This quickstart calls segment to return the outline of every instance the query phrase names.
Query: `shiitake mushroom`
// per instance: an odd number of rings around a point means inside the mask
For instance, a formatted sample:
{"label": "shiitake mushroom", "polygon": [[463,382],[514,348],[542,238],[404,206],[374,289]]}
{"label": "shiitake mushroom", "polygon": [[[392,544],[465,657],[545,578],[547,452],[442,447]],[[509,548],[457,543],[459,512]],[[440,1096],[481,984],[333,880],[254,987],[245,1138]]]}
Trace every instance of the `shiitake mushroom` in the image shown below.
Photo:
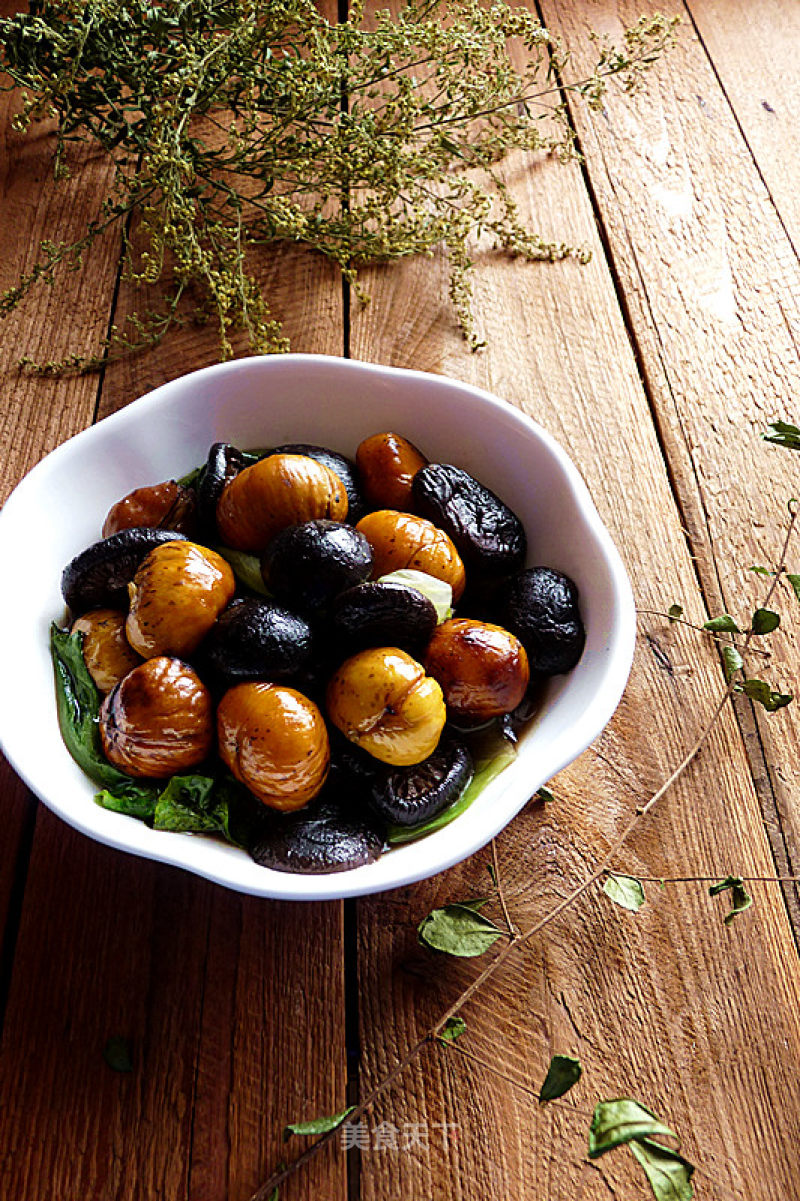
{"label": "shiitake mushroom", "polygon": [[170,541],[183,540],[184,536],[176,531],[146,527],[136,527],[122,530],[91,545],[71,560],[62,573],[61,588],[65,602],[73,613],[82,613],[90,609],[102,607],[126,608],[128,599],[127,586],[146,556],[156,547]]}
{"label": "shiitake mushroom", "polygon": [[217,537],[216,511],[218,502],[225,487],[252,459],[230,444],[218,441],[211,446],[206,463],[195,486],[198,516],[203,527],[212,537]]}
{"label": "shiitake mushroom", "polygon": [[317,519],[290,526],[279,533],[270,543],[262,559],[262,574],[268,590],[280,600],[303,611],[310,612],[323,608],[342,591],[368,579],[372,571],[373,555],[369,540],[352,526],[326,519]]}
{"label": "shiitake mushroom", "polygon": [[585,629],[580,615],[578,588],[569,577],[548,567],[537,566],[520,573],[509,585],[499,609],[498,618],[505,628],[515,634],[526,648],[532,670],[549,676],[569,672],[581,658],[585,642]]}
{"label": "shiitake mushroom", "polygon": [[415,474],[412,485],[412,495],[416,511],[427,518],[449,535],[463,559],[468,574],[473,571],[488,578],[509,575],[523,567],[526,553],[526,535],[521,520],[503,501],[466,471],[450,464],[430,463]]}
{"label": "shiitake mushroom", "polygon": [[250,855],[260,865],[277,871],[310,874],[334,873],[362,866],[378,859],[385,842],[374,821],[363,815],[357,815],[326,794],[299,811],[283,814],[270,814],[250,847]]}
{"label": "shiitake mushroom", "polygon": [[330,614],[330,630],[335,642],[347,654],[372,646],[396,645],[411,654],[419,653],[427,644],[437,624],[437,613],[432,601],[415,588],[392,580],[361,583],[339,594],[332,604]]}
{"label": "shiitake mushroom", "polygon": [[286,681],[299,676],[311,663],[313,642],[312,631],[306,619],[273,602],[246,598],[234,600],[219,617],[201,646],[202,665],[216,682],[228,686],[247,681]]}
{"label": "shiitake mushroom", "polygon": [[357,522],[366,510],[366,506],[356,465],[344,455],[326,448],[304,443],[280,445],[272,450],[272,454],[287,454],[307,456],[326,466],[342,480],[347,494],[348,502],[347,520],[351,523]]}
{"label": "shiitake mushroom", "polygon": [[368,800],[373,809],[384,820],[408,827],[414,827],[434,816],[458,798],[470,780],[473,770],[472,756],[466,744],[455,736],[448,734],[442,737],[433,753],[421,763],[403,768],[386,769],[374,773],[369,785]]}

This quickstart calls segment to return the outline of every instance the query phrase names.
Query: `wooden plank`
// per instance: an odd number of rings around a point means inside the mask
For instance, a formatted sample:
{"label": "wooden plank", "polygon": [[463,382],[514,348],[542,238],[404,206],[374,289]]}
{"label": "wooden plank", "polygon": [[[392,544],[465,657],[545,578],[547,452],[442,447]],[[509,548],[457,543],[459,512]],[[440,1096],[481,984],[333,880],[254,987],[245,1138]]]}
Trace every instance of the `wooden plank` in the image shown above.
{"label": "wooden plank", "polygon": [[[747,570],[769,558],[780,540],[786,501],[797,493],[795,458],[763,444],[759,436],[770,420],[795,414],[800,370],[797,315],[800,281],[794,220],[778,180],[765,174],[766,147],[761,141],[756,165],[740,129],[754,130],[739,88],[732,97],[719,88],[717,64],[708,61],[706,50],[689,23],[684,22],[668,64],[643,99],[630,105],[610,90],[603,120],[591,121],[575,110],[593,188],[629,310],[646,379],[709,609],[730,611],[746,622],[761,593],[758,578]],[[780,875],[800,872],[800,712],[795,705],[774,720],[742,709],[740,715]],[[737,69],[755,93],[767,95],[777,80],[783,89],[788,50],[773,60],[768,49],[781,28],[774,8],[763,50],[751,56],[748,46],[759,40],[749,12],[729,0],[715,6],[716,20],[738,38],[736,68],[728,56],[726,79]],[[551,21],[577,48],[591,25],[613,35],[640,15],[634,4],[562,4],[555,0],[545,5]],[[775,654],[767,675],[781,691],[796,692],[798,630],[789,588],[776,597],[785,615],[784,625],[770,642]],[[792,161],[796,135],[788,123],[782,134],[783,161]],[[679,2],[646,7],[685,16]],[[796,889],[790,899],[795,927],[800,924]],[[587,55],[577,54],[576,70],[586,69]],[[703,607],[686,610],[696,619]]]}
{"label": "wooden plank", "polygon": [[[757,892],[758,920],[725,929],[701,884],[650,892],[650,904],[633,920],[596,891],[553,924],[465,1013],[469,1029],[461,1043],[487,1063],[464,1063],[455,1051],[429,1049],[369,1117],[361,1177],[363,1197],[638,1195],[645,1186],[623,1153],[590,1165],[585,1156],[589,1113],[597,1098],[622,1095],[638,1096],[681,1133],[685,1153],[697,1163],[704,1196],[762,1198],[793,1194],[799,1167],[796,1107],[791,1088],[772,1071],[774,1038],[797,1053],[798,970],[780,893],[768,886]],[[371,306],[352,315],[353,356],[445,372],[484,385],[536,417],[558,437],[581,469],[630,569],[638,604],[659,609],[678,597],[702,604],[659,445],[579,170],[517,159],[508,166],[507,178],[524,217],[545,235],[590,244],[596,254],[590,265],[533,266],[485,255],[477,270],[477,310],[490,345],[482,355],[470,356],[452,326],[441,259],[365,273]],[[654,790],[691,743],[721,686],[714,654],[665,623],[651,625],[639,646],[630,685],[617,715],[601,739],[555,782],[556,805],[528,807],[502,835],[500,847],[513,914],[523,928],[547,911],[596,861],[632,812]],[[474,974],[474,965],[433,961],[416,946],[415,925],[436,903],[488,892],[485,853],[433,880],[360,905],[362,1093],[367,1092]],[[727,712],[698,762],[638,832],[618,866],[639,875],[726,874],[732,863],[768,875],[774,868],[739,731]],[[536,1088],[554,1051],[579,1054],[586,1074],[564,1108],[545,1111],[490,1070],[494,1066]],[[380,1151],[374,1141],[380,1122],[428,1124],[428,1147]],[[443,1146],[433,1123],[457,1122],[457,1139]],[[609,6],[591,5],[595,17]]]}
{"label": "wooden plank", "polygon": [[[41,810],[33,847],[0,1053],[0,1172],[9,1195],[34,1197],[46,1192],[60,1198],[170,1196],[244,1201],[286,1152],[280,1135],[286,1122],[337,1109],[345,1093],[344,1006],[341,905],[281,905],[238,896],[187,874],[107,850],[81,837]],[[296,350],[342,353],[341,282],[324,263],[291,249],[266,256],[262,270]],[[99,382],[97,377],[36,384],[10,376],[12,402],[3,436],[19,438],[36,396],[48,399],[27,446],[6,468],[9,483],[46,450],[92,419]],[[63,297],[64,309],[42,306],[26,318],[49,358],[53,351],[53,329],[70,333],[63,350],[96,348],[112,316],[114,254],[103,273],[93,261]],[[211,328],[182,331],[150,355],[111,364],[103,376],[99,415],[112,411],[160,382],[219,357]],[[12,165],[15,202],[22,212],[31,203],[47,144],[39,141]],[[345,1166],[322,1158],[310,1177],[320,1195],[338,1198],[346,1192]],[[52,238],[79,228],[84,211],[74,204],[45,211],[39,222]],[[130,1040],[133,1074],[115,1074],[102,1059],[103,1045],[114,1034]],[[100,196],[106,176],[77,174],[73,195]],[[114,318],[140,303],[122,286]],[[27,250],[33,230],[15,219],[20,255]],[[282,1189],[282,1198],[305,1197],[305,1184]]]}

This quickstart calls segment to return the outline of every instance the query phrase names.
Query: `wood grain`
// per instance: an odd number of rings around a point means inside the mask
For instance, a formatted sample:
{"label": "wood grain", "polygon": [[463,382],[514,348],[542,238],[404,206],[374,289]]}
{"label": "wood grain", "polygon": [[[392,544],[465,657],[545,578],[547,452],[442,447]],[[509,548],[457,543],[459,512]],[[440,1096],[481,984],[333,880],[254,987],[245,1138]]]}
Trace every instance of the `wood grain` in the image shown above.
{"label": "wood grain", "polygon": [[[726,929],[701,885],[651,893],[649,906],[634,920],[596,893],[558,920],[468,1012],[463,1045],[488,1061],[485,1068],[441,1050],[414,1064],[373,1122],[456,1121],[459,1145],[363,1153],[363,1197],[530,1196],[595,1198],[639,1194],[644,1186],[623,1154],[586,1164],[587,1114],[600,1096],[636,1095],[681,1132],[686,1154],[702,1166],[703,1196],[753,1198],[792,1195],[799,1165],[793,1141],[798,1127],[790,1090],[770,1069],[773,1038],[797,1048],[797,968],[782,899],[773,885],[758,892],[759,922]],[[477,268],[477,309],[490,346],[479,357],[466,354],[446,305],[443,262],[406,265],[369,273],[370,307],[353,315],[353,355],[445,372],[484,385],[537,418],[560,439],[581,469],[629,567],[639,605],[661,609],[678,597],[702,604],[663,456],[580,172],[519,159],[509,165],[507,177],[526,219],[545,235],[589,243],[596,253],[590,265],[529,266],[486,255]],[[615,719],[598,743],[555,782],[556,806],[528,808],[502,836],[500,846],[513,911],[523,928],[544,912],[596,861],[637,803],[647,798],[690,743],[721,684],[714,654],[667,623],[652,620],[644,627],[629,688]],[[414,925],[436,903],[488,892],[485,854],[435,880],[360,905],[362,1090],[368,1089],[475,971],[471,965],[432,962],[415,946]],[[641,829],[618,866],[641,875],[723,873],[731,862],[773,867],[739,729],[728,713],[701,758]],[[564,1109],[541,1113],[533,1100],[492,1074],[492,1065],[536,1087],[553,1051],[577,1053],[584,1062],[585,1078]],[[592,4],[593,16],[609,12],[609,4]]]}

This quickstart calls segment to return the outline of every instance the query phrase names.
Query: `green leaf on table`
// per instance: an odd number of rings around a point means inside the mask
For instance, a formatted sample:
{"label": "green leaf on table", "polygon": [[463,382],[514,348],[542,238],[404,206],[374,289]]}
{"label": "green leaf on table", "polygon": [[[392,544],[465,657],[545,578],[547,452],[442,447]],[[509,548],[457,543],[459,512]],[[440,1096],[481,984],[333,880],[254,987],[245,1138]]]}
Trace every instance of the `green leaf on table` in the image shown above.
{"label": "green leaf on table", "polygon": [[791,573],[787,573],[787,578],[792,588],[797,599],[800,601],[800,574]]}
{"label": "green leaf on table", "polygon": [[290,1123],[284,1129],[283,1137],[286,1142],[292,1135],[301,1135],[310,1136],[326,1134],[341,1125],[354,1110],[356,1106],[352,1105],[333,1115],[322,1116],[302,1122]]}
{"label": "green leaf on table", "polygon": [[443,1028],[438,1035],[439,1039],[444,1042],[455,1042],[466,1030],[466,1023],[459,1015],[448,1018]]}
{"label": "green leaf on table", "polygon": [[492,882],[495,888],[498,888],[498,883],[497,874],[493,863],[489,862],[486,866]]}
{"label": "green leaf on table", "polygon": [[133,1070],[133,1063],[129,1043],[122,1036],[114,1036],[108,1039],[103,1049],[103,1057],[108,1066],[117,1072],[128,1073]]}
{"label": "green leaf on table", "polygon": [[540,787],[534,795],[534,799],[537,799],[545,803],[555,802],[555,798],[552,792],[545,787]]}
{"label": "green leaf on table", "polygon": [[725,632],[736,633],[740,632],[738,627],[731,615],[726,613],[708,620],[704,623],[703,628],[711,632]]}
{"label": "green leaf on table", "polygon": [[730,925],[737,916],[752,906],[752,899],[745,889],[743,881],[740,877],[729,876],[709,888],[709,895],[713,897],[727,891],[731,891],[731,908],[724,918],[724,924]]}
{"label": "green leaf on table", "polygon": [[676,1138],[674,1132],[660,1121],[654,1114],[640,1103],[630,1098],[619,1098],[598,1102],[595,1108],[590,1128],[588,1154],[590,1159],[597,1158],[616,1147],[636,1139],[658,1136]]}
{"label": "green leaf on table", "polygon": [[753,614],[751,625],[751,630],[754,635],[764,635],[773,632],[780,624],[780,615],[774,611],[762,608],[757,608]]}
{"label": "green leaf on table", "polygon": [[418,925],[419,942],[431,949],[458,957],[475,957],[484,953],[503,935],[503,931],[490,920],[467,905],[455,903],[432,911]]}
{"label": "green leaf on table", "polygon": [[614,874],[607,877],[603,884],[603,891],[610,899],[620,906],[633,912],[637,912],[645,902],[646,898],[643,886],[637,878],[631,876]]}
{"label": "green leaf on table", "polygon": [[791,449],[800,449],[800,428],[792,424],[779,420],[768,424],[768,429],[773,432],[761,435],[765,441]]}
{"label": "green leaf on table", "polygon": [[695,1169],[692,1164],[677,1152],[647,1138],[633,1140],[630,1144],[630,1150],[644,1169],[656,1201],[691,1201],[694,1195],[691,1179]]}
{"label": "green leaf on table", "polygon": [[771,569],[763,566],[753,565],[748,569],[752,572],[760,576],[769,577],[773,576],[776,573]]}
{"label": "green leaf on table", "polygon": [[667,611],[667,615],[670,621],[672,622],[682,617],[684,612],[683,608],[680,604],[674,603],[669,608]]}
{"label": "green leaf on table", "polygon": [[578,1059],[556,1053],[552,1058],[545,1078],[542,1084],[539,1095],[539,1102],[543,1103],[557,1099],[567,1093],[579,1080],[582,1074],[582,1068]]}
{"label": "green leaf on table", "polygon": [[722,654],[724,669],[726,680],[730,681],[735,673],[743,668],[744,662],[740,653],[736,647],[729,645],[725,645],[722,649]]}
{"label": "green leaf on table", "polygon": [[759,679],[746,679],[736,686],[736,691],[745,695],[750,699],[762,705],[767,712],[774,712],[790,704],[794,698],[792,694],[783,694],[773,691],[767,682]]}

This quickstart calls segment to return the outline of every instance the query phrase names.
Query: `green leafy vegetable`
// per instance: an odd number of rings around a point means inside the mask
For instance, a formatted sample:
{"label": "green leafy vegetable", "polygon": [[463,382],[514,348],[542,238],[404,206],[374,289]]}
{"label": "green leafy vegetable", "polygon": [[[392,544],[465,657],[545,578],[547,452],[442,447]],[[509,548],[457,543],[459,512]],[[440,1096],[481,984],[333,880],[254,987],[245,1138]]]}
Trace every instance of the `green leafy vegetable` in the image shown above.
{"label": "green leafy vegetable", "polygon": [[727,632],[736,633],[740,632],[739,628],[734,620],[730,615],[726,613],[711,619],[704,623],[703,628],[712,632]]}
{"label": "green leafy vegetable", "polygon": [[762,435],[765,441],[791,449],[800,449],[800,428],[792,424],[780,420],[768,424],[768,429],[773,432]]}
{"label": "green leafy vegetable", "polygon": [[787,573],[787,578],[792,588],[797,599],[800,600],[800,574]]}
{"label": "green leafy vegetable", "polygon": [[763,635],[768,634],[775,630],[780,624],[780,615],[772,611],[764,608],[760,608],[754,611],[751,623],[751,629],[753,634],[758,635]]}
{"label": "green leafy vegetable", "polygon": [[436,610],[438,624],[452,617],[452,588],[450,584],[427,573],[412,569],[399,569],[379,577],[377,582],[394,582],[406,585],[417,590],[430,600]]}
{"label": "green leafy vegetable", "polygon": [[556,1053],[552,1058],[547,1073],[540,1090],[539,1097],[540,1104],[557,1099],[567,1093],[579,1080],[582,1074],[582,1068],[578,1059]]}
{"label": "green leafy vegetable", "polygon": [[730,925],[737,916],[749,908],[752,904],[752,899],[746,890],[740,877],[729,876],[709,888],[709,895],[713,897],[727,891],[731,891],[731,910],[724,916],[724,925]]}
{"label": "green leafy vegetable", "polygon": [[103,1049],[103,1057],[108,1066],[117,1072],[128,1073],[134,1070],[130,1048],[127,1040],[120,1036],[112,1036],[106,1043]]}
{"label": "green leafy vegetable", "polygon": [[630,1098],[621,1098],[598,1102],[595,1108],[590,1128],[588,1156],[592,1159],[597,1158],[616,1147],[636,1139],[658,1136],[675,1138],[675,1134],[648,1109],[640,1103]]}
{"label": "green leafy vegetable", "polygon": [[726,644],[722,649],[722,654],[725,677],[729,682],[734,674],[743,668],[744,662],[740,652],[734,647]]}
{"label": "green leafy vegetable", "polygon": [[646,1138],[630,1141],[630,1150],[644,1169],[656,1201],[691,1201],[694,1195],[691,1179],[695,1169],[693,1165],[676,1151]]}
{"label": "green leafy vegetable", "polygon": [[644,889],[640,881],[634,877],[613,874],[607,877],[603,885],[603,890],[610,899],[620,906],[633,912],[637,912],[646,901]]}
{"label": "green leafy vegetable", "polygon": [[341,1125],[356,1107],[352,1105],[333,1115],[324,1116],[301,1122],[288,1124],[284,1129],[284,1140],[288,1140],[293,1135],[321,1135],[329,1132]]}
{"label": "green leafy vegetable", "polygon": [[213,549],[229,563],[237,580],[250,590],[260,595],[271,596],[265,584],[261,571],[260,560],[257,556],[222,545],[216,544]]}
{"label": "green leafy vegetable", "polygon": [[757,679],[747,679],[736,685],[736,691],[747,696],[752,700],[762,705],[767,712],[774,712],[790,704],[794,698],[792,694],[782,694],[772,690],[767,682]]}
{"label": "green leafy vegetable", "polygon": [[503,931],[490,920],[465,904],[454,903],[434,910],[426,916],[418,926],[418,936],[421,943],[431,949],[458,957],[475,957],[484,953],[503,935]]}
{"label": "green leafy vegetable", "polygon": [[453,1016],[448,1019],[438,1036],[441,1041],[446,1042],[455,1042],[466,1030],[466,1022],[459,1016]]}

